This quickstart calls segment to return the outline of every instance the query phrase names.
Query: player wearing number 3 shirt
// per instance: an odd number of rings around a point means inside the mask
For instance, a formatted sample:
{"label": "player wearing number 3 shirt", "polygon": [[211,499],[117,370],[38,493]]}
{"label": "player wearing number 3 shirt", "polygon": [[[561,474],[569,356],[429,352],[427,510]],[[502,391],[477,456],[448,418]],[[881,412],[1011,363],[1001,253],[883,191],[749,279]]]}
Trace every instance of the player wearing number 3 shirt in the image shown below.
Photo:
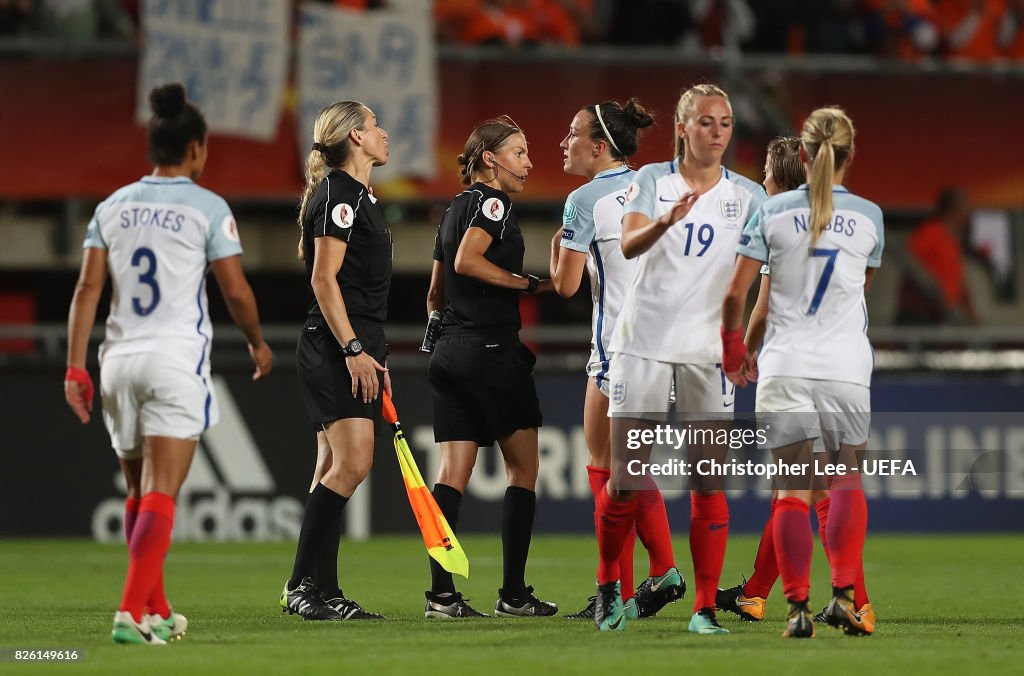
{"label": "player wearing number 3 shirt", "polygon": [[[218,414],[211,381],[209,356],[212,334],[205,285],[206,266],[219,259],[243,254],[234,218],[224,199],[183,176],[167,177],[153,175],[118,190],[98,206],[87,231],[84,248],[106,249],[109,273],[115,281],[104,341],[100,348],[101,365],[118,356],[157,351],[166,361],[196,374],[207,393],[195,409],[192,436],[217,422]],[[134,439],[115,439],[115,449],[134,445]]]}
{"label": "player wearing number 3 shirt", "polygon": [[113,641],[157,646],[182,635],[188,623],[184,616],[172,612],[164,593],[163,565],[170,543],[176,496],[187,474],[200,435],[218,419],[210,371],[211,326],[206,295],[206,274],[211,267],[234,321],[245,333],[256,369],[254,380],[270,372],[273,355],[262,338],[255,301],[241,268],[239,235],[229,207],[221,197],[196,185],[207,160],[206,124],[200,112],[186,100],[183,86],[175,84],[155,88],[149,95],[153,113],[149,129],[149,156],[155,167],[153,174],[116,191],[97,208],[86,235],[81,273],[69,313],[68,359],[64,385],[67,403],[84,424],[91,419],[94,383],[85,368],[88,338],[108,273],[113,285],[105,339],[100,350],[103,419],[127,482],[125,529],[131,556],[122,602],[113,620]]}
{"label": "player wearing number 3 shirt", "polygon": [[[610,400],[609,414],[612,418],[612,474],[602,527],[616,546],[622,525],[636,517],[629,511],[642,482],[628,471],[630,459],[647,462],[652,447],[632,441],[627,448],[625,440],[639,429],[665,421],[673,390],[678,414],[689,422],[725,426],[732,419],[733,391],[719,365],[720,298],[724,295],[744,223],[766,197],[762,186],[726,169],[720,162],[732,136],[734,118],[727,94],[715,85],[692,86],[680,97],[675,114],[676,157],[673,161],[643,166],[625,195],[621,250],[627,258],[639,257],[636,272],[627,291],[611,343]],[[714,605],[728,531],[728,508],[719,478],[691,476],[690,544],[694,565],[694,612],[688,630],[700,634],[728,633],[716,622]],[[712,444],[690,444],[686,452],[693,467],[702,459],[723,461],[728,449]],[[618,546],[602,547],[602,555],[612,553]]]}

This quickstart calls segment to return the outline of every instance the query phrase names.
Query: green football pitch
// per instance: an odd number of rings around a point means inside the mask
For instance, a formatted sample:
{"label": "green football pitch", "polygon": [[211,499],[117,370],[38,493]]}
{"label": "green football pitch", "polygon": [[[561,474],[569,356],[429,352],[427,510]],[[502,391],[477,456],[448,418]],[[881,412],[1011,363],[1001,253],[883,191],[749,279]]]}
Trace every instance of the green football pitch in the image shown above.
{"label": "green football pitch", "polygon": [[[512,673],[541,674],[744,674],[805,673],[912,674],[1019,673],[1024,655],[1024,595],[1018,581],[1024,566],[1024,536],[869,536],[866,553],[868,586],[878,618],[878,632],[871,638],[850,638],[823,626],[814,640],[781,640],[785,607],[779,586],[772,592],[766,622],[751,625],[723,613],[721,623],[733,632],[727,636],[699,636],[686,633],[693,592],[654,618],[633,622],[624,633],[601,634],[587,621],[572,621],[560,616],[581,608],[593,592],[594,542],[589,537],[548,536],[535,538],[527,573],[539,596],[559,604],[560,615],[552,618],[499,618],[445,622],[421,617],[428,574],[421,540],[413,537],[379,537],[365,543],[342,543],[342,583],[349,596],[390,618],[384,622],[310,623],[281,613],[277,597],[291,567],[293,543],[174,544],[167,562],[167,590],[176,610],[189,616],[190,628],[184,639],[161,649],[113,645],[108,637],[127,562],[125,547],[78,540],[0,540],[0,648],[78,649],[85,657],[79,664],[0,664],[0,674],[35,672],[173,674],[418,674],[433,675]],[[492,611],[502,571],[498,536],[467,536],[462,540],[471,560],[471,578],[459,587],[479,610]],[[750,569],[757,542],[753,536],[731,538],[722,582],[731,585]],[[815,551],[811,605],[823,606],[829,592],[827,572],[819,549]],[[686,579],[693,578],[685,539],[675,540],[676,554]],[[648,570],[638,550],[638,579]]]}

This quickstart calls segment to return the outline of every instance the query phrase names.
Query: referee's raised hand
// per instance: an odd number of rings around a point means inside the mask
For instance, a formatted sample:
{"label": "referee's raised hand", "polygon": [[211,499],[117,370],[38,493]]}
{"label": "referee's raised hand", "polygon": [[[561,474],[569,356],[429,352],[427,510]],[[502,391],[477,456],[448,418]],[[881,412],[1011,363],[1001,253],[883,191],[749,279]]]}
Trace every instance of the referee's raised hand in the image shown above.
{"label": "referee's raised hand", "polygon": [[368,403],[374,400],[379,396],[380,382],[377,376],[377,371],[388,373],[388,369],[380,364],[371,356],[364,351],[358,355],[346,357],[345,361],[352,380],[352,398],[358,398],[361,392],[364,403]]}

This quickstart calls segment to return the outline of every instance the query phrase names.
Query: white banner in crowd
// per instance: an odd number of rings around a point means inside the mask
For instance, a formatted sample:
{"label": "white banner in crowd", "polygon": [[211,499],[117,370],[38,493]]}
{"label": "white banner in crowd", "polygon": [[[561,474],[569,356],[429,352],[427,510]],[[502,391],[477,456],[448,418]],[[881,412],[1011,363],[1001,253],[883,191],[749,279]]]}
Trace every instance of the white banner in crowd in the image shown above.
{"label": "white banner in crowd", "polygon": [[182,82],[186,87],[188,98],[202,109],[211,131],[265,140],[275,137],[282,107],[289,52],[288,36],[290,0],[256,0],[249,2],[234,0],[144,0],[142,7],[143,47],[140,58],[136,111],[137,122],[144,123],[150,118],[148,94],[153,87],[172,82]]}
{"label": "white banner in crowd", "polygon": [[317,113],[325,106],[338,100],[356,100],[368,105],[378,117],[379,124],[389,133],[389,164],[374,170],[373,180],[376,184],[398,176],[434,177],[435,171],[435,140],[437,132],[437,90],[436,59],[431,2],[401,3],[401,9],[387,9],[359,12],[306,3],[301,6],[299,45],[299,148],[304,158],[312,143],[312,129]]}

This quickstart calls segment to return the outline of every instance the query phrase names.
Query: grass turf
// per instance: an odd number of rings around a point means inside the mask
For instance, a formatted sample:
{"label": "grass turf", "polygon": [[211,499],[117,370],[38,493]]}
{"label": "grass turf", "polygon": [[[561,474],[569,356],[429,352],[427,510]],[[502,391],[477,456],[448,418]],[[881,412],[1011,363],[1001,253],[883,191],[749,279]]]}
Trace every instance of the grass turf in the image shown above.
{"label": "grass turf", "polygon": [[[280,613],[277,598],[292,563],[293,543],[174,544],[167,562],[167,589],[175,608],[191,620],[185,639],[159,649],[112,645],[108,634],[128,561],[125,547],[78,540],[9,540],[0,542],[0,648],[76,648],[84,651],[84,661],[74,665],[0,664],[0,673],[60,672],[177,674],[390,673],[462,674],[543,672],[548,673],[788,673],[1017,673],[1024,655],[1024,599],[1016,583],[1024,556],[1024,536],[870,536],[867,547],[867,580],[880,625],[875,637],[851,638],[823,626],[810,641],[781,640],[785,607],[779,584],[772,592],[766,621],[751,625],[723,612],[719,621],[734,633],[727,636],[696,636],[685,631],[692,609],[692,591],[652,619],[632,622],[624,633],[601,634],[587,621],[570,621],[560,616],[580,609],[593,592],[594,541],[586,537],[535,537],[527,577],[541,598],[558,603],[561,615],[551,618],[501,618],[450,622],[423,619],[423,592],[429,579],[421,540],[413,537],[380,537],[364,543],[342,542],[341,575],[347,595],[392,619],[383,622],[313,623]],[[498,536],[466,536],[461,539],[471,559],[471,578],[459,586],[477,609],[491,613],[502,573]],[[757,537],[737,535],[730,540],[722,583],[729,587],[751,569]],[[829,598],[828,576],[820,550],[815,551],[811,605],[818,610]],[[675,541],[677,559],[687,581],[693,580],[686,542]],[[648,569],[638,546],[637,582]]]}

